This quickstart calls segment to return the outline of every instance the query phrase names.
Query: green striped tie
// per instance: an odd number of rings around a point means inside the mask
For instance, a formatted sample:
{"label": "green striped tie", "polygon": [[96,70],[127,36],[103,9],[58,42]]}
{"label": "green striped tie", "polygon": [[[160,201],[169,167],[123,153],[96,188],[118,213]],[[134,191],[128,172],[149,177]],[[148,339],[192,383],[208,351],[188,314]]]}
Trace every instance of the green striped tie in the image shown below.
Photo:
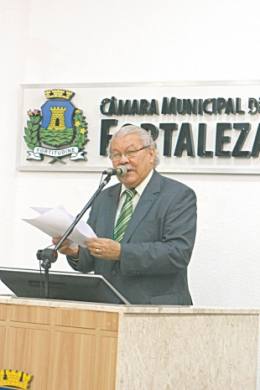
{"label": "green striped tie", "polygon": [[134,189],[129,189],[124,191],[126,197],[119,216],[115,226],[114,229],[114,240],[118,241],[119,243],[123,239],[129,220],[130,220],[133,213],[133,198],[136,194],[136,190]]}

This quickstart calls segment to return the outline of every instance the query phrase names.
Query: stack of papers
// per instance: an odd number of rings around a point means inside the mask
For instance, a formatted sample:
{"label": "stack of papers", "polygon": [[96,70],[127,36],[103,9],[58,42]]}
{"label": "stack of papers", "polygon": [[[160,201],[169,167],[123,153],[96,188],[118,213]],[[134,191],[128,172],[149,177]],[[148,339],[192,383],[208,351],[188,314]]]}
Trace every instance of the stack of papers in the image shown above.
{"label": "stack of papers", "polygon": [[[59,206],[55,208],[31,207],[38,215],[32,218],[23,218],[24,221],[34,226],[51,237],[61,237],[76,218],[69,214],[63,206]],[[80,220],[69,237],[71,241],[81,246],[86,247],[85,242],[87,237],[88,238],[96,237],[96,235],[90,226],[84,221]]]}

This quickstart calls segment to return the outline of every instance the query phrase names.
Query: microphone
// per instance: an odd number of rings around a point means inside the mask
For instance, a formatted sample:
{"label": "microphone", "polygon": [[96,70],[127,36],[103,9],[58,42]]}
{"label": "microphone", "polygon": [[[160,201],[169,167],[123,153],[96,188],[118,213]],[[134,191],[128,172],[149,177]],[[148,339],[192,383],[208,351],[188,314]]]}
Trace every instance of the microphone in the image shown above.
{"label": "microphone", "polygon": [[120,177],[120,176],[124,176],[128,171],[127,167],[123,165],[122,165],[115,168],[109,168],[103,171],[102,173],[105,174],[112,176],[112,175],[116,175]]}

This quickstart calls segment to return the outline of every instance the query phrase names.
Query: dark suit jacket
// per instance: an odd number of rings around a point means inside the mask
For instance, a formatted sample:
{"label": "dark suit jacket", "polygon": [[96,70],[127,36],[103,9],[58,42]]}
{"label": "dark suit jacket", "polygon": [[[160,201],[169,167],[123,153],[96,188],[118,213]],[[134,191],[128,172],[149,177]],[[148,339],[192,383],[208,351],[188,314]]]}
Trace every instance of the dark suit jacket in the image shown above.
{"label": "dark suit jacket", "polygon": [[[98,259],[90,255],[89,250],[81,248],[79,259],[77,263],[68,258],[70,265],[75,269],[84,273],[94,270],[98,274],[104,275],[132,304],[155,304],[192,305],[187,279],[187,269],[193,249],[196,231],[196,197],[193,191],[185,185],[176,181],[162,176],[155,171],[150,181],[144,191],[136,207],[121,243],[121,254],[120,261],[111,261]],[[88,222],[99,237],[113,238],[113,230],[120,193],[121,185],[117,184],[102,191],[93,204]]]}

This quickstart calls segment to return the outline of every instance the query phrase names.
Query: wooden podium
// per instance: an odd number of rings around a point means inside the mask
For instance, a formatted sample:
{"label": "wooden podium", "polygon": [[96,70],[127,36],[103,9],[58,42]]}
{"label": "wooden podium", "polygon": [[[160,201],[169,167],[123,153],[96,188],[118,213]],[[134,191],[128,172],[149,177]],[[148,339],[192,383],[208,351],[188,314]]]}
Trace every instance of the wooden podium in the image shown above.
{"label": "wooden podium", "polygon": [[33,376],[30,387],[33,390],[191,390],[257,390],[257,381],[259,344],[259,320],[260,310],[203,309],[188,307],[160,306],[134,306],[112,305],[33,299],[25,299],[2,296],[0,300],[0,370],[7,369],[23,371]]}

